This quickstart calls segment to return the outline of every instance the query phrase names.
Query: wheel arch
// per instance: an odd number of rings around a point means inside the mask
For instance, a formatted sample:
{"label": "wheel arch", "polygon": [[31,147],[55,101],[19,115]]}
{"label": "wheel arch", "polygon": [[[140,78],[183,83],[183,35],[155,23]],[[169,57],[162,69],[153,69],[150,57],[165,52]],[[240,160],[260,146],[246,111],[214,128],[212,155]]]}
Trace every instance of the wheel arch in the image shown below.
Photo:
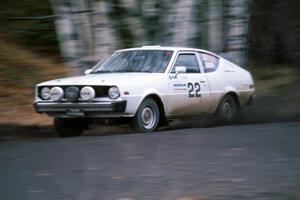
{"label": "wheel arch", "polygon": [[229,95],[233,97],[235,100],[239,108],[239,110],[241,106],[239,96],[237,92],[233,90],[229,90],[231,91],[228,91],[224,94],[219,103],[220,105],[220,103],[224,97],[229,96]]}
{"label": "wheel arch", "polygon": [[159,95],[155,94],[156,93],[152,93],[147,95],[143,98],[142,103],[145,99],[149,98],[153,99],[157,104],[159,109],[160,114],[160,118],[159,125],[162,126],[167,125],[167,121],[166,118],[164,105],[162,100]]}
{"label": "wheel arch", "polygon": [[[228,91],[228,92],[224,94],[219,103],[216,110],[215,109],[214,119],[217,124],[225,125],[230,124],[232,124],[237,122],[241,119],[239,117],[241,113],[241,107],[238,93],[237,93],[233,91]],[[228,102],[228,98],[229,97],[230,97],[229,100],[230,99],[236,102],[235,105],[236,103],[235,109],[233,109],[231,108],[230,116],[226,115],[226,114],[224,115],[222,103],[223,101],[224,103],[226,98]],[[235,112],[232,112],[233,111]]]}

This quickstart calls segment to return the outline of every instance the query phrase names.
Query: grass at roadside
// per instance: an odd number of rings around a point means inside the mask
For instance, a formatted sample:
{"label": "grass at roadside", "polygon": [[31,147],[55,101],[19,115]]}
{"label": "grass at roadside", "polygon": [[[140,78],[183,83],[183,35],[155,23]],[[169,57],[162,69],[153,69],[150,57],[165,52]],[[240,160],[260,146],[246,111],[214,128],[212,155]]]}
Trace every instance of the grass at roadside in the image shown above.
{"label": "grass at roadside", "polygon": [[254,77],[256,88],[257,99],[253,105],[245,109],[244,122],[262,122],[285,121],[300,121],[300,90],[299,92],[300,84],[299,72],[295,68],[291,68],[286,66],[270,66],[272,67],[256,68],[252,72]]}
{"label": "grass at roadside", "polygon": [[46,116],[39,115],[33,112],[32,104],[34,95],[34,88],[36,83],[50,79],[64,76],[67,72],[66,68],[61,64],[53,62],[51,59],[43,58],[28,50],[7,42],[0,40],[0,106],[1,110],[0,115],[0,123],[3,124],[9,123],[10,124],[18,124],[25,125],[40,124],[44,125],[52,123]]}

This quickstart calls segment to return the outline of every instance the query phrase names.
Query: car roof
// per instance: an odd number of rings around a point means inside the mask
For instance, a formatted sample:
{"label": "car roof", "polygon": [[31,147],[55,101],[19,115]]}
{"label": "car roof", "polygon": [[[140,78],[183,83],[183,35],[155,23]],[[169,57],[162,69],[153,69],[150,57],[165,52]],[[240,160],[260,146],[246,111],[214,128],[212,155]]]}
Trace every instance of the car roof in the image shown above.
{"label": "car roof", "polygon": [[181,47],[167,46],[151,45],[147,46],[144,46],[140,47],[128,48],[115,51],[118,52],[126,51],[139,50],[159,50],[176,51],[199,51],[211,54],[216,56],[219,57],[219,56],[212,52],[206,50],[193,48],[185,47]]}

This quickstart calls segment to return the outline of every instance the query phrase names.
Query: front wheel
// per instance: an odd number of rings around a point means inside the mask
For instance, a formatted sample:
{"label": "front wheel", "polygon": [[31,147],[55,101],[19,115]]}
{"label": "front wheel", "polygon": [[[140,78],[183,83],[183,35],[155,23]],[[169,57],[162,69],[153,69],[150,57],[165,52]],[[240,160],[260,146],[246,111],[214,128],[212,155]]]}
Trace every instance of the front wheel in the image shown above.
{"label": "front wheel", "polygon": [[240,115],[240,108],[238,103],[236,99],[231,95],[226,95],[222,100],[219,105],[216,112],[215,116],[215,120],[217,124],[219,124],[226,125],[235,123],[238,119]]}
{"label": "front wheel", "polygon": [[80,119],[71,119],[59,118],[55,118],[54,121],[54,126],[57,133],[59,137],[70,137],[79,136],[82,134],[84,127],[84,126]]}
{"label": "front wheel", "polygon": [[130,126],[131,124],[131,128],[135,131],[142,132],[152,132],[156,130],[157,130],[159,124],[160,118],[160,114],[159,109],[157,104],[153,99],[149,98],[146,98],[141,104],[137,111],[135,116],[132,120]]}

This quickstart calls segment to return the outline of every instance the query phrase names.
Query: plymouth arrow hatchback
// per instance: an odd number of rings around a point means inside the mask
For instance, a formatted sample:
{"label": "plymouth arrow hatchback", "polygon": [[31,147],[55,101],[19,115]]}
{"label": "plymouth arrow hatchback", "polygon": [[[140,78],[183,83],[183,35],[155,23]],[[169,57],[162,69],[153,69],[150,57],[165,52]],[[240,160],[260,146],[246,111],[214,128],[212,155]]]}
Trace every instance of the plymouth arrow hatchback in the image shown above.
{"label": "plymouth arrow hatchback", "polygon": [[201,117],[209,115],[214,117],[216,122],[222,124],[234,123],[239,117],[242,108],[252,102],[255,90],[251,74],[246,70],[211,52],[199,49],[175,47],[145,46],[144,47],[118,50],[109,57],[92,68],[86,71],[84,76],[65,78],[39,83],[36,88],[34,107],[37,113],[45,113],[54,118],[54,125],[59,136],[79,136],[91,123],[112,124],[127,123],[135,130],[141,132],[151,132],[157,130],[159,126],[165,125],[171,120],[180,118]]}

